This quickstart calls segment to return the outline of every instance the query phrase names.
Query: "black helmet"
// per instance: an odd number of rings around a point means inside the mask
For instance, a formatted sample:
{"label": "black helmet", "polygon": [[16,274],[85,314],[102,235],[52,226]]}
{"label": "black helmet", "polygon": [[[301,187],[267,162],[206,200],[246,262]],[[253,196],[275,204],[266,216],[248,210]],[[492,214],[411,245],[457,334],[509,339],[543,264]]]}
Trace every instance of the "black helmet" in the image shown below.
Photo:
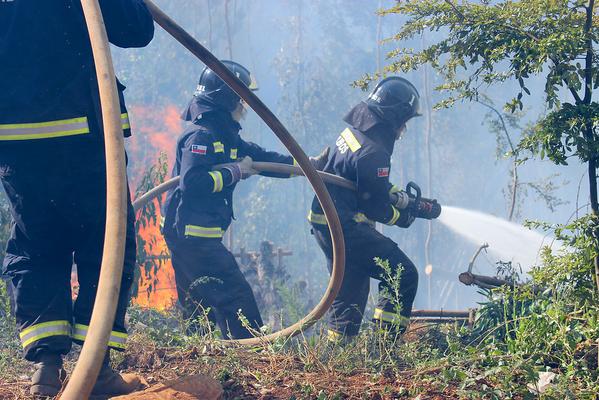
{"label": "black helmet", "polygon": [[378,83],[365,102],[370,110],[383,120],[388,122],[395,128],[399,128],[406,122],[413,117],[420,116],[419,107],[420,96],[416,88],[408,80],[395,76],[386,78]]}
{"label": "black helmet", "polygon": [[[230,112],[234,111],[240,99],[240,98],[216,73],[206,66],[200,76],[197,88],[194,93],[195,98],[216,107],[222,108]],[[227,60],[220,61],[243,82],[252,90],[257,90],[257,87],[250,72],[245,67],[235,62]]]}

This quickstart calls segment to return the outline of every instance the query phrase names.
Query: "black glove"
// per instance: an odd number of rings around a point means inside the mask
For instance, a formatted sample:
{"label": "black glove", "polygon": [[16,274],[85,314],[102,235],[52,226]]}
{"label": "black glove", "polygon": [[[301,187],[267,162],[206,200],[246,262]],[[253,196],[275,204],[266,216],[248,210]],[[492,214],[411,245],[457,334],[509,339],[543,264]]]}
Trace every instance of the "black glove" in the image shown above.
{"label": "black glove", "polygon": [[330,147],[327,146],[318,156],[313,157],[309,157],[310,161],[316,170],[322,171],[326,165],[327,164],[330,150]]}
{"label": "black glove", "polygon": [[395,225],[402,228],[409,228],[416,218],[412,213],[412,212],[413,211],[408,208],[400,210],[399,209],[400,215],[400,216]]}

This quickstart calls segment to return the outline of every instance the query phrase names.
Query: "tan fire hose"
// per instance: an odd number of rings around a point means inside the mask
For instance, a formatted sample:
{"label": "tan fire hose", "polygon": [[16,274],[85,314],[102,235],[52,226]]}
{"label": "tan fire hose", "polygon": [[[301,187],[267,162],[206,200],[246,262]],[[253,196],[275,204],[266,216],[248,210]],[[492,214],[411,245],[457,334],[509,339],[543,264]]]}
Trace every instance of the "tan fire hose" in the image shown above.
{"label": "tan fire hose", "polygon": [[106,221],[103,254],[96,298],[87,335],[78,361],[65,389],[60,398],[66,400],[79,400],[88,398],[98,375],[106,351],[114,320],[119,294],[123,267],[126,231],[127,198],[126,191],[126,173],[124,143],[120,114],[120,107],[109,44],[100,7],[97,0],[81,0],[90,38],[95,63],[102,109],[106,163]]}
{"label": "tan fire hose", "polygon": [[324,183],[302,149],[280,121],[276,117],[252,91],[230,71],[212,54],[161,10],[151,0],[144,0],[156,22],[180,43],[212,70],[225,82],[258,114],[271,129],[295,159],[310,183],[323,209],[331,235],[333,247],[333,268],[328,286],[321,300],[309,314],[291,326],[270,335],[254,338],[230,341],[237,344],[256,345],[268,343],[283,337],[292,336],[301,332],[321,318],[331,306],[341,286],[345,264],[345,247],[341,225],[333,202]]}
{"label": "tan fire hose", "polygon": [[[136,199],[133,203],[134,210],[137,211],[141,209],[152,200],[172,188],[178,185],[179,181],[179,177],[174,177],[164,182],[145,193]],[[297,175],[303,175],[303,172],[299,167],[285,164],[266,162],[252,162],[252,168],[260,172],[266,172],[282,174]],[[339,176],[324,172],[318,170],[318,173],[324,182],[356,191],[355,183]],[[218,164],[213,169],[219,169]]]}

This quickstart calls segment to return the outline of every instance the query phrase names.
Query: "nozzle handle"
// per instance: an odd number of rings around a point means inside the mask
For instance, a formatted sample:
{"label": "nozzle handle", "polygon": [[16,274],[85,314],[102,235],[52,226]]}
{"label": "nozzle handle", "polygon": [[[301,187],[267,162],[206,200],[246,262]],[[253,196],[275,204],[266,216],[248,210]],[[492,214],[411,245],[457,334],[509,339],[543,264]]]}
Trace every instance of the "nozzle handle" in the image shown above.
{"label": "nozzle handle", "polygon": [[[415,203],[419,202],[422,196],[421,195],[421,189],[415,182],[411,181],[406,185],[406,192],[414,199]],[[413,189],[415,193],[412,192]]]}

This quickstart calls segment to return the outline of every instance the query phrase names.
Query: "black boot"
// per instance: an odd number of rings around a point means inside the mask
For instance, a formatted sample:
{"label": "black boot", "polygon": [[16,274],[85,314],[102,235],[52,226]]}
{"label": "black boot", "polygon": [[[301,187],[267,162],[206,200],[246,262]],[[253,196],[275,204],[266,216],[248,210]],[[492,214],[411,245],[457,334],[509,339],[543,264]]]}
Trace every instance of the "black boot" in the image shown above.
{"label": "black boot", "polygon": [[128,394],[141,388],[142,385],[141,380],[136,374],[124,374],[122,375],[112,369],[110,365],[110,359],[109,350],[108,350],[101,367],[98,378],[91,394],[94,396],[104,396],[108,397]]}
{"label": "black boot", "polygon": [[62,355],[55,353],[41,353],[36,359],[35,367],[36,369],[31,378],[31,382],[30,393],[37,398],[54,397],[59,393],[62,387],[62,384],[66,377],[66,373],[62,366]]}

